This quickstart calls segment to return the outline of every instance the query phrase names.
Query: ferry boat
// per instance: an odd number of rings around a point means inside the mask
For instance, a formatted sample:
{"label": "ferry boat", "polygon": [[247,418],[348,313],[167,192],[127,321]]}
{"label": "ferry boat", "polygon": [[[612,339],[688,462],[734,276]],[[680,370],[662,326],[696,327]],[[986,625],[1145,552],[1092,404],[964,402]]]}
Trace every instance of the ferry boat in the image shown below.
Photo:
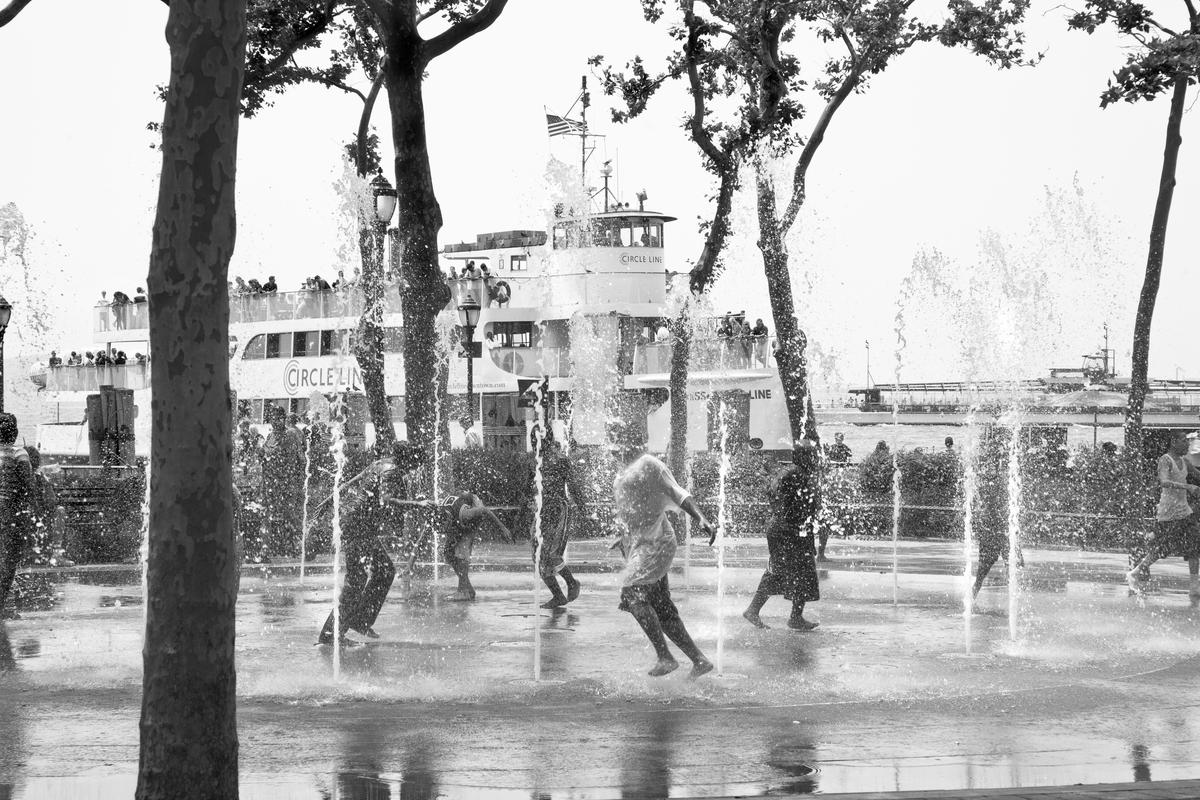
{"label": "ferry boat", "polygon": [[[652,449],[663,450],[670,432],[666,390],[670,368],[670,342],[654,341],[667,316],[668,289],[673,277],[666,263],[667,228],[676,218],[641,206],[633,210],[627,203],[586,215],[559,214],[547,230],[512,230],[479,234],[474,241],[443,246],[440,257],[452,291],[448,313],[471,298],[481,305],[471,356],[473,419],[481,421],[469,431],[459,424],[468,397],[467,353],[462,349],[450,355],[449,383],[452,444],[462,446],[472,432],[486,449],[527,448],[534,412],[523,393],[546,378],[551,424],[562,430],[572,419],[572,437],[581,444],[601,443],[607,402],[634,406],[631,418],[646,418]],[[242,417],[262,426],[266,409],[272,405],[303,416],[317,397],[348,394],[352,424],[357,422],[368,445],[374,438],[350,338],[364,307],[360,290],[350,286],[339,290],[237,295],[230,298],[231,381]],[[133,363],[132,352],[148,353],[148,305],[142,303],[92,308],[94,349],[124,351],[130,361],[122,365],[60,366],[35,373],[43,411],[37,433],[38,445],[49,458],[95,460],[102,417],[133,444],[123,458],[149,455],[150,363]],[[773,343],[765,339],[749,344],[702,339],[695,341],[689,402],[692,447],[705,450],[716,427],[718,397],[743,410],[745,437],[759,441],[786,441],[787,426],[777,376],[768,354]],[[403,325],[398,290],[389,286],[386,296],[384,351],[385,384],[397,436],[404,437]],[[457,275],[486,267],[488,278],[449,278],[452,268]],[[772,402],[772,413],[751,414],[750,407]]]}

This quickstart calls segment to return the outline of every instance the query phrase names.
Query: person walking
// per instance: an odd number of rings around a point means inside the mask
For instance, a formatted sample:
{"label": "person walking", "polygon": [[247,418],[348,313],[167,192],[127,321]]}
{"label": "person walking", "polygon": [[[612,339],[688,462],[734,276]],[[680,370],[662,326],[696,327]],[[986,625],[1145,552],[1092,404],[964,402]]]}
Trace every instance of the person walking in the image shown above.
{"label": "person walking", "polygon": [[445,506],[444,555],[446,563],[450,565],[458,579],[457,591],[447,600],[462,602],[475,601],[476,593],[469,576],[473,548],[481,533],[481,522],[488,521],[511,543],[511,533],[490,508],[485,505],[479,496],[471,492],[463,492],[453,496]]}
{"label": "person walking", "polygon": [[[1002,556],[1007,561],[1010,555],[1008,488],[1007,447],[1012,446],[1011,442],[1003,445],[992,444],[983,453],[978,464],[976,500],[977,507],[974,533],[977,541],[978,553],[975,578],[972,588],[972,598],[976,597],[991,569]],[[1024,567],[1023,556],[1018,545],[1016,554],[1017,566]]]}
{"label": "person walking", "polygon": [[817,445],[809,439],[803,439],[793,448],[793,463],[784,467],[772,478],[767,494],[771,515],[766,534],[768,550],[768,566],[743,617],[758,628],[769,628],[760,618],[760,611],[771,596],[780,595],[793,603],[787,627],[795,630],[810,631],[820,624],[803,617],[806,603],[819,600],[820,596],[814,540],[819,509],[819,489]]}
{"label": "person walking", "polygon": [[299,551],[303,493],[304,465],[304,444],[299,431],[287,425],[287,414],[282,407],[271,406],[268,416],[271,428],[262,449],[263,502],[266,514],[267,550],[276,555],[297,555]]}
{"label": "person walking", "polygon": [[[583,501],[584,493],[573,465],[551,433],[547,432],[541,443],[542,465],[541,549],[535,532],[536,512],[531,503],[529,508],[530,536],[534,560],[543,581],[552,593],[551,599],[542,604],[541,608],[556,608],[575,600],[580,594],[580,584],[564,561],[571,523],[570,505],[574,504],[586,520],[587,513]],[[557,576],[561,576],[566,585],[565,596],[559,584]],[[531,494],[535,475],[531,468],[529,479]],[[534,441],[535,457],[538,444]]]}
{"label": "person walking", "polygon": [[[341,510],[345,552],[346,575],[339,598],[338,640],[347,645],[346,632],[353,631],[374,640],[380,638],[373,626],[385,602],[397,572],[384,539],[388,532],[402,529],[404,517],[403,504],[407,502],[407,475],[417,465],[414,452],[407,442],[402,441],[395,444],[389,457],[379,459],[366,467],[348,486]],[[334,616],[331,611],[320,632],[317,644],[332,644],[334,637]]]}
{"label": "person walking", "polygon": [[1187,560],[1189,571],[1189,598],[1200,601],[1200,532],[1190,498],[1200,495],[1200,486],[1188,483],[1189,465],[1187,461],[1188,443],[1185,431],[1172,431],[1167,450],[1158,460],[1157,472],[1160,489],[1160,497],[1156,512],[1155,530],[1146,536],[1146,555],[1125,575],[1128,586],[1139,594],[1145,591],[1143,576],[1148,575],[1149,567],[1163,557],[1178,555]]}
{"label": "person walking", "polygon": [[676,551],[676,537],[666,511],[678,509],[688,514],[702,531],[710,534],[709,545],[715,541],[716,529],[704,516],[692,496],[680,486],[664,463],[644,450],[644,445],[633,440],[624,426],[618,425],[613,428],[615,454],[627,464],[614,480],[614,512],[624,532],[617,544],[626,558],[618,609],[631,613],[656,651],[657,661],[648,674],[652,676],[666,675],[680,666],[665,643],[667,637],[694,663],[689,677],[696,678],[712,670],[713,666],[691,638],[671,598],[668,573]]}
{"label": "person walking", "polygon": [[24,556],[25,548],[31,537],[33,524],[32,511],[32,495],[35,488],[31,463],[26,450],[16,444],[18,429],[17,417],[10,413],[0,412],[0,612],[7,601],[19,564]]}

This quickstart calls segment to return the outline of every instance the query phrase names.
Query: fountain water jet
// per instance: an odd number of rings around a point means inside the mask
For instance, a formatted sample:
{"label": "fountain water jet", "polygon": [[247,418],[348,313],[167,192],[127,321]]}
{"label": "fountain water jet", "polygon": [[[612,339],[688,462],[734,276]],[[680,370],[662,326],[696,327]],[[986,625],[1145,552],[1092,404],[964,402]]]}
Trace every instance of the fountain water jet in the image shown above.
{"label": "fountain water jet", "polygon": [[716,671],[719,676],[723,674],[724,634],[725,552],[726,529],[728,524],[727,499],[727,482],[731,463],[728,452],[728,411],[725,401],[721,400],[719,405],[720,457],[718,476],[717,554],[717,636]]}
{"label": "fountain water jet", "polygon": [[536,421],[534,429],[535,444],[534,451],[534,486],[533,533],[535,550],[533,556],[533,573],[534,577],[532,594],[534,614],[533,636],[533,682],[541,681],[541,652],[540,615],[538,611],[538,599],[541,582],[540,577],[541,561],[544,544],[542,528],[542,513],[544,501],[543,484],[543,448],[545,444],[545,432],[544,385],[539,383],[535,391],[535,409]]}
{"label": "fountain water jet", "polygon": [[1010,434],[1007,477],[1009,550],[1007,563],[1008,573],[1008,615],[1010,640],[1015,643],[1018,638],[1018,613],[1019,607],[1018,564],[1020,557],[1020,543],[1021,525],[1020,521],[1021,499],[1020,451],[1021,447],[1020,437],[1021,429],[1020,408],[1015,403],[1009,412],[1009,426]]}
{"label": "fountain water jet", "polygon": [[333,630],[335,639],[333,649],[333,676],[336,681],[340,675],[341,626],[339,597],[340,591],[340,572],[342,553],[341,508],[341,487],[346,460],[345,451],[345,397],[339,394],[331,404],[330,437],[330,451],[333,455],[335,466],[332,499],[332,531],[334,552],[332,565],[333,587]]}
{"label": "fountain water jet", "polygon": [[965,422],[967,431],[962,460],[963,553],[964,564],[963,583],[963,607],[965,652],[969,655],[972,651],[972,619],[974,608],[972,560],[974,541],[974,506],[976,492],[975,449],[975,432],[977,405],[973,404],[969,407]]}

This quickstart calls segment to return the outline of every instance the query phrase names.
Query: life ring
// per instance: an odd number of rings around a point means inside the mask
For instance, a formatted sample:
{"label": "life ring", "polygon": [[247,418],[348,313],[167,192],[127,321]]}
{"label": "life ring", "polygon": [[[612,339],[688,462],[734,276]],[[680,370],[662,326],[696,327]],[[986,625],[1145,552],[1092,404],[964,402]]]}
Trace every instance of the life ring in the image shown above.
{"label": "life ring", "polygon": [[502,305],[510,301],[511,295],[511,290],[509,285],[506,281],[500,280],[489,286],[489,296],[492,301]]}
{"label": "life ring", "polygon": [[506,371],[513,374],[523,374],[524,362],[522,355],[516,352],[509,352],[503,356],[501,363],[501,367]]}

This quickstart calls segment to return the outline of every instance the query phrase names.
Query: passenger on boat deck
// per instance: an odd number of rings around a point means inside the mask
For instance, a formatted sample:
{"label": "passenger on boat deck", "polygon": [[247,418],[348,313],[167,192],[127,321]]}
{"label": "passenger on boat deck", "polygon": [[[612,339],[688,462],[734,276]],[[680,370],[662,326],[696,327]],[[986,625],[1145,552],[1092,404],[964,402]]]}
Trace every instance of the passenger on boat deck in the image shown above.
{"label": "passenger on boat deck", "polygon": [[346,288],[346,282],[344,274],[344,271],[339,269],[337,276],[331,287],[334,291]]}
{"label": "passenger on boat deck", "polygon": [[476,280],[482,277],[478,265],[473,261],[468,261],[466,272],[464,278],[471,280]]}
{"label": "passenger on boat deck", "polygon": [[248,282],[249,290],[251,294],[258,294],[262,293],[262,287],[260,283],[257,279],[252,278]]}
{"label": "passenger on boat deck", "polygon": [[93,359],[93,353],[89,351],[85,353],[86,359],[86,366],[92,366],[94,362]]}
{"label": "passenger on boat deck", "polygon": [[118,351],[116,356],[113,360],[114,365],[124,365],[127,363],[127,359],[126,354],[122,351]]}
{"label": "passenger on boat deck", "polygon": [[147,302],[147,299],[145,293],[145,289],[142,287],[137,287],[133,301],[134,304],[143,304]]}
{"label": "passenger on boat deck", "polygon": [[76,351],[72,351],[69,356],[67,362],[67,366],[79,366],[82,362],[82,358]]}
{"label": "passenger on boat deck", "polygon": [[48,366],[53,369],[62,365],[62,359],[56,355],[56,351],[52,350],[49,357],[48,362]]}
{"label": "passenger on boat deck", "polygon": [[267,282],[262,285],[262,291],[266,293],[277,293],[277,285],[275,280],[275,276],[272,275],[268,277]]}
{"label": "passenger on boat deck", "polygon": [[249,293],[249,288],[244,279],[239,276],[235,276],[234,283],[235,281],[235,293],[239,295],[244,295]]}
{"label": "passenger on boat deck", "polygon": [[98,367],[102,366],[106,366],[111,363],[111,361],[108,355],[105,351],[101,350],[96,352],[94,365]]}
{"label": "passenger on boat deck", "polygon": [[486,281],[490,280],[491,276],[487,264],[480,265],[480,276]]}
{"label": "passenger on boat deck", "polygon": [[313,281],[314,289],[320,291],[330,291],[331,287],[329,283],[323,279],[318,275],[314,275]]}
{"label": "passenger on boat deck", "polygon": [[147,364],[147,357],[143,354],[139,352],[135,354],[135,360],[137,364],[142,365]]}
{"label": "passenger on boat deck", "polygon": [[458,275],[455,266],[451,265],[449,268],[447,275],[448,279],[452,281],[458,279]]}

